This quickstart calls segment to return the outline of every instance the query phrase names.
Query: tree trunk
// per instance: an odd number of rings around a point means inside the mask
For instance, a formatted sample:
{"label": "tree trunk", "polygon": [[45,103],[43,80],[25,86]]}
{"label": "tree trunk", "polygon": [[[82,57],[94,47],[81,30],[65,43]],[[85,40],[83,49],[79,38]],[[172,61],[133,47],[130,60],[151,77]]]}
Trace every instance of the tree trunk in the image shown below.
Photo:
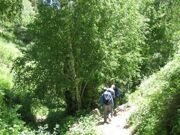
{"label": "tree trunk", "polygon": [[[71,85],[65,93],[65,99],[67,106],[67,112],[70,113],[74,113],[76,111],[81,109],[81,100],[80,91],[78,85],[79,87],[79,82],[77,76],[76,77],[75,63],[75,59],[73,53],[72,44],[70,43],[69,42],[68,47],[66,55],[66,59],[64,63],[65,63],[64,67],[65,71],[64,70],[65,75],[68,79],[70,81]],[[70,97],[67,96],[72,96]],[[70,39],[69,41],[71,41]]]}

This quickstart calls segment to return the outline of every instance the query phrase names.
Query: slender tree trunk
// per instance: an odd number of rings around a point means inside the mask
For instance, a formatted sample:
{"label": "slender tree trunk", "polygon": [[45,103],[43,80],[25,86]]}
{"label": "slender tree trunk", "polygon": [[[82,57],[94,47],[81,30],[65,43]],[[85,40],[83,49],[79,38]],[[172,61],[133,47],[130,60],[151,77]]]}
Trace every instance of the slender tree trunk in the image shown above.
{"label": "slender tree trunk", "polygon": [[76,78],[75,83],[75,88],[76,94],[77,106],[78,110],[80,110],[82,105],[81,106],[81,101],[80,90],[78,86],[79,86],[79,82]]}
{"label": "slender tree trunk", "polygon": [[[65,64],[65,76],[70,80],[71,84],[71,85],[65,94],[65,97],[67,105],[67,110],[70,114],[71,112],[74,113],[76,111],[81,109],[81,101],[80,90],[78,86],[79,86],[79,82],[77,76],[76,77],[75,62],[75,58],[74,58],[72,46],[71,39],[69,39],[70,43],[69,41],[66,57]],[[67,96],[72,96],[70,97]]]}
{"label": "slender tree trunk", "polygon": [[73,16],[73,12],[70,6],[68,10],[69,18],[68,20],[67,18],[67,28],[69,37],[68,35],[67,40],[67,50],[65,63],[66,73],[65,73],[69,80],[70,80],[71,84],[71,86],[69,88],[68,92],[72,97],[72,99],[67,98],[68,95],[66,95],[66,99],[68,99],[71,101],[67,101],[67,110],[74,112],[81,109],[82,104],[81,103],[81,95],[79,86],[80,84],[79,79],[76,73],[77,72],[75,66],[75,57],[73,53],[73,43],[74,45],[73,36],[74,38],[73,31],[73,27],[74,21],[72,17]]}
{"label": "slender tree trunk", "polygon": [[21,100],[20,99],[22,106],[18,111],[19,114],[20,112],[21,116],[21,117],[25,122],[30,123],[35,121],[35,118],[32,112],[32,108],[31,110],[32,104],[32,97],[30,95],[25,95]]}

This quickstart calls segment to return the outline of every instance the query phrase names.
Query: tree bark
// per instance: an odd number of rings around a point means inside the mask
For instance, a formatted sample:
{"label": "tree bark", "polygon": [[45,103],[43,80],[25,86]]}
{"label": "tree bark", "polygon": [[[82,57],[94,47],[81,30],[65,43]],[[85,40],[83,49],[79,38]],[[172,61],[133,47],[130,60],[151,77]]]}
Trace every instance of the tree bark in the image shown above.
{"label": "tree bark", "polygon": [[[64,64],[65,68],[64,66],[65,71],[65,75],[68,79],[70,81],[71,85],[68,89],[65,94],[65,98],[67,106],[67,112],[70,113],[72,112],[73,113],[76,111],[81,109],[81,101],[80,90],[78,86],[79,86],[79,81],[76,75],[75,64],[75,59],[73,54],[73,50],[71,42],[69,42],[67,51],[66,55],[65,66]],[[69,41],[71,41],[70,38]],[[70,96],[72,97],[67,97]]]}

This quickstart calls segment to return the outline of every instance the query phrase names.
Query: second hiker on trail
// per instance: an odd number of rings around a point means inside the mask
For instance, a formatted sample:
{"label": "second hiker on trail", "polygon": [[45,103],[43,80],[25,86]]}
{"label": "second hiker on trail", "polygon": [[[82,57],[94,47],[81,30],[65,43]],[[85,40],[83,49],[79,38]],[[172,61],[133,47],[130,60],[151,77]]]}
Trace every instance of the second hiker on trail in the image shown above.
{"label": "second hiker on trail", "polygon": [[[103,106],[104,112],[104,122],[107,123],[107,119],[109,119],[109,121],[111,121],[112,115],[112,111],[114,103],[113,98],[113,96],[109,90],[109,88],[108,90],[105,86],[104,91],[104,92],[100,97],[100,106]],[[111,115],[111,119],[110,117]]]}
{"label": "second hiker on trail", "polygon": [[118,104],[117,99],[123,98],[122,97],[122,93],[119,88],[115,85],[113,85],[115,84],[111,85],[111,89],[110,87],[111,91],[114,90],[114,96],[113,97],[114,105],[115,109],[117,106],[117,102]]}

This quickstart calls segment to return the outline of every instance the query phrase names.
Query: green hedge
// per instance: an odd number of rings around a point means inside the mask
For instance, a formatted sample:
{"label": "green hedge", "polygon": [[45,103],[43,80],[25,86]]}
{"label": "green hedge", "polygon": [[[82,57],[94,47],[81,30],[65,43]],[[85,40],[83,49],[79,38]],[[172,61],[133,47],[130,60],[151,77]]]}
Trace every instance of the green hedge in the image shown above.
{"label": "green hedge", "polygon": [[160,71],[153,75],[148,79],[143,82],[136,92],[129,97],[131,103],[137,106],[138,110],[138,111],[133,114],[130,121],[131,122],[137,127],[136,130],[136,134],[139,135],[176,135],[180,134],[180,110],[179,112],[180,106],[180,102],[179,104],[180,98],[180,78],[179,80],[180,72],[180,64],[178,56],[177,58],[170,62],[163,68]]}

